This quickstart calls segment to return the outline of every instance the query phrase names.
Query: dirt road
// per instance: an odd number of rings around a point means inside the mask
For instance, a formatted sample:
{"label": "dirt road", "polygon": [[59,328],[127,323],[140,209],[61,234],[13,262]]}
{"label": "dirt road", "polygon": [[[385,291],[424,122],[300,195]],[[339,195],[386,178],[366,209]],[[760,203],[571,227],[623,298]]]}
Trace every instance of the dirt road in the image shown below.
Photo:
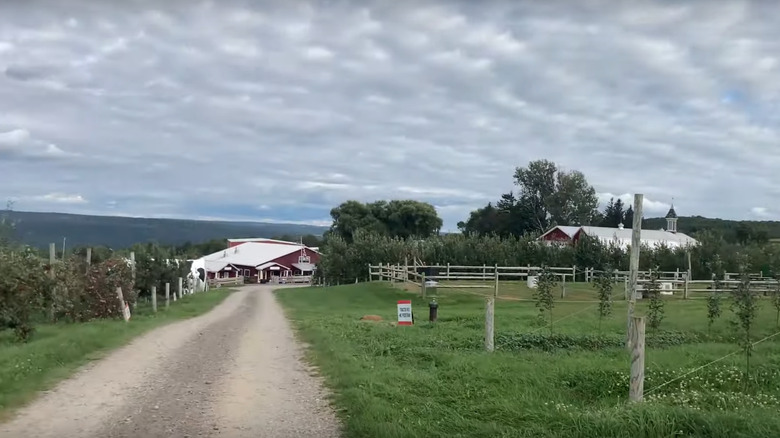
{"label": "dirt road", "polygon": [[20,411],[14,419],[0,426],[0,437],[58,438],[71,436],[87,438],[124,437],[339,437],[339,425],[320,382],[302,360],[302,351],[293,338],[291,328],[268,286],[248,286],[230,296],[220,305],[208,314],[155,330],[81,371]]}

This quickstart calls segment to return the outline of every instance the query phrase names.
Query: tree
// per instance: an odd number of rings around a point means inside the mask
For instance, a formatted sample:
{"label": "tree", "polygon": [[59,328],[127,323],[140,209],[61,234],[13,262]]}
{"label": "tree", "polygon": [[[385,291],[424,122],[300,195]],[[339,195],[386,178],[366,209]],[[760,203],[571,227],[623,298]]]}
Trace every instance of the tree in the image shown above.
{"label": "tree", "polygon": [[597,290],[599,298],[598,313],[599,317],[598,330],[601,335],[601,328],[603,319],[609,316],[612,312],[612,308],[613,300],[612,302],[613,280],[610,272],[603,272],[596,277],[596,281],[594,282],[594,286]]}
{"label": "tree", "polygon": [[664,303],[661,298],[660,294],[659,279],[659,274],[657,268],[653,268],[649,274],[650,278],[646,286],[646,295],[649,296],[648,317],[648,326],[655,331],[660,328],[661,323],[664,318]]}
{"label": "tree", "polygon": [[611,198],[604,211],[600,226],[615,228],[620,224],[628,225],[626,226],[631,229],[631,224],[626,224],[626,213],[624,210],[624,206],[623,202],[619,197],[615,202],[614,198]]}
{"label": "tree", "polygon": [[745,257],[741,255],[740,268],[740,283],[733,293],[732,310],[736,318],[735,324],[742,332],[741,336],[738,338],[738,342],[745,354],[746,366],[746,375],[750,374],[750,359],[752,355],[753,348],[752,337],[755,324],[755,318],[757,317],[759,308],[759,300],[751,289],[750,279],[748,274],[749,270],[749,265]]}
{"label": "tree", "polygon": [[722,312],[721,307],[721,296],[722,282],[724,278],[725,272],[723,269],[723,264],[720,256],[716,254],[711,264],[711,269],[713,273],[713,291],[707,298],[708,322],[708,332],[710,332],[715,321],[720,317]]}
{"label": "tree", "polygon": [[11,242],[15,230],[15,226],[14,222],[10,219],[10,214],[13,208],[13,201],[9,200],[6,205],[6,209],[0,215],[0,245],[6,245]]}
{"label": "tree", "polygon": [[589,185],[584,175],[578,171],[567,172],[559,169],[555,163],[547,160],[531,161],[526,168],[517,168],[514,175],[515,185],[519,186],[520,192],[519,200],[537,232],[544,232],[551,224],[568,225],[589,225],[599,216],[597,199],[595,189]]}
{"label": "tree", "polygon": [[540,320],[548,320],[551,337],[553,334],[553,311],[555,304],[553,292],[557,286],[555,274],[550,270],[548,266],[544,266],[538,278],[536,291],[534,295],[536,302],[536,306],[540,312],[539,316]]}
{"label": "tree", "polygon": [[632,205],[629,205],[624,215],[624,225],[628,228],[633,228],[634,213]]}
{"label": "tree", "polygon": [[424,238],[438,234],[443,223],[433,206],[428,203],[412,200],[378,201],[366,204],[352,200],[345,202],[331,210],[331,215],[333,222],[329,231],[329,235],[338,235],[348,242],[352,241],[357,231],[372,232],[392,237],[409,238]]}

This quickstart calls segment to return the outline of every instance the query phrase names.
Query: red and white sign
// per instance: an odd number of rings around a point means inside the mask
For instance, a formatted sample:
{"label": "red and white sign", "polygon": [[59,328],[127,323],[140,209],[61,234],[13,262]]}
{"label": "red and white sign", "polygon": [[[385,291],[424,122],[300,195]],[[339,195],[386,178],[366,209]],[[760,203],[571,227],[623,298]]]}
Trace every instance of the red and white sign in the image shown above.
{"label": "red and white sign", "polygon": [[398,325],[413,325],[412,309],[411,300],[400,300],[397,302],[398,320]]}

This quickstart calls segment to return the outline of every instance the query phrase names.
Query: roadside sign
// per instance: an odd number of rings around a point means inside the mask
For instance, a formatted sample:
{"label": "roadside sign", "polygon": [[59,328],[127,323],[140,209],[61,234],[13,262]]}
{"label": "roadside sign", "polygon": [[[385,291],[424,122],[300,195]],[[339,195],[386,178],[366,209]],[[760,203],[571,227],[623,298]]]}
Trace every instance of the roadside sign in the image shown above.
{"label": "roadside sign", "polygon": [[398,318],[398,325],[413,325],[412,309],[411,300],[400,300],[397,302]]}

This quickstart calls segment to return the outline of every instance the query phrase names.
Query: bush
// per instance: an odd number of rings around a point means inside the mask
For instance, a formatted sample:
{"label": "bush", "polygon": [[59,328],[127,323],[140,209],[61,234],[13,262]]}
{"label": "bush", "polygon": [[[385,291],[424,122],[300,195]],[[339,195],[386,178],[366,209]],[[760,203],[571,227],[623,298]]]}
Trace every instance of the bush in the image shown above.
{"label": "bush", "polygon": [[0,247],[0,329],[13,329],[18,339],[22,341],[28,340],[34,331],[33,324],[33,318],[44,309],[46,298],[50,296],[53,282],[47,277],[48,267],[35,253],[32,249],[27,248],[19,249],[13,249],[6,247]]}

